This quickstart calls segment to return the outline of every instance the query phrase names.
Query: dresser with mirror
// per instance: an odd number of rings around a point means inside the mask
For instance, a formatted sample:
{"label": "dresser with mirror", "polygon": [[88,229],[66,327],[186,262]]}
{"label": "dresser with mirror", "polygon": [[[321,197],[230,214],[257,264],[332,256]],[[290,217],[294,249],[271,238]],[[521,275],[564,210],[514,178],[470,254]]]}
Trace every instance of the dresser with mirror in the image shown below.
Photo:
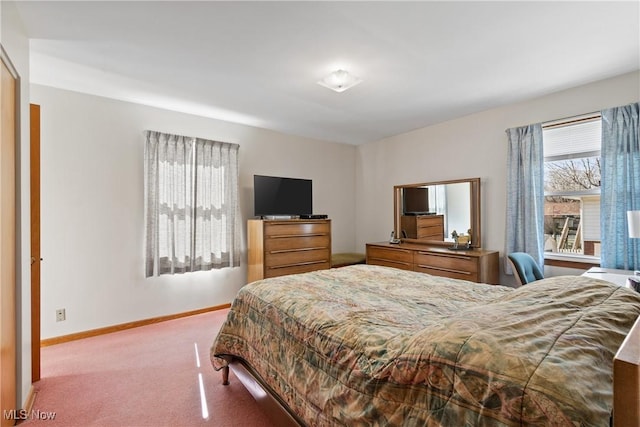
{"label": "dresser with mirror", "polygon": [[400,238],[400,243],[380,242],[366,244],[366,256],[368,264],[382,265],[477,282],[495,284],[499,283],[499,252],[482,249],[480,178],[464,179],[394,186],[394,235]]}

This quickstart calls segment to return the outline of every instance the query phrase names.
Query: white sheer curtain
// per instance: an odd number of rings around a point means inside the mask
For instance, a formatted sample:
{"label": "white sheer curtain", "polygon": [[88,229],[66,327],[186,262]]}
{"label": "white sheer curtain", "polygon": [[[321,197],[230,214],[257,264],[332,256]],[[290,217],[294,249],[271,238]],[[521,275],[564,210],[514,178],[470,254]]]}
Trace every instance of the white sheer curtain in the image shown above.
{"label": "white sheer curtain", "polygon": [[172,274],[214,269],[240,265],[240,217],[238,203],[238,145],[146,130],[145,159],[145,228],[146,232],[145,273],[146,277],[164,274]]}

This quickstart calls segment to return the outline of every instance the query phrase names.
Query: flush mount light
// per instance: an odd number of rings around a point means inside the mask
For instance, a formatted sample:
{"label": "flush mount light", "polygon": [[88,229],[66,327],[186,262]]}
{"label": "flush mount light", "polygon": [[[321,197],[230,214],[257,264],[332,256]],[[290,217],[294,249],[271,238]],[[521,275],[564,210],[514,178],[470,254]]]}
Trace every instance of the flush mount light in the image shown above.
{"label": "flush mount light", "polygon": [[342,92],[360,83],[362,80],[357,77],[350,74],[345,70],[340,69],[333,72],[321,80],[316,83],[320,84],[320,85],[335,91],[338,92]]}

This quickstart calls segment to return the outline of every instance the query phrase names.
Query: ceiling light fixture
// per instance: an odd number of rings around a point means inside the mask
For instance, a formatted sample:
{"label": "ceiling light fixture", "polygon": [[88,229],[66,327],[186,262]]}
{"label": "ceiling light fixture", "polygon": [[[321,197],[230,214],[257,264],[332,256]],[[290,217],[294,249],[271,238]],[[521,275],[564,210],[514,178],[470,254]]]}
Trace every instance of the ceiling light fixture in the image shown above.
{"label": "ceiling light fixture", "polygon": [[335,91],[338,92],[342,92],[360,83],[362,80],[355,76],[342,69],[340,69],[333,72],[321,80],[317,82],[320,85]]}

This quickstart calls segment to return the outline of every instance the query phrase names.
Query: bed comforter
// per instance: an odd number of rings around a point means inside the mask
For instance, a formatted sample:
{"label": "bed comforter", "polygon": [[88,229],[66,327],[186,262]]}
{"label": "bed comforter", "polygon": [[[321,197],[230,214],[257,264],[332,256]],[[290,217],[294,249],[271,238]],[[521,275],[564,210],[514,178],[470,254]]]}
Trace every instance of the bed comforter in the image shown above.
{"label": "bed comforter", "polygon": [[548,278],[517,289],[468,282],[378,266],[360,265],[262,280],[245,286],[239,293],[211,349],[211,361],[217,370],[226,364],[220,357],[231,355],[246,361],[301,419],[311,426],[496,426],[609,426],[612,405],[612,359],[640,312],[640,294],[607,282],[576,276]]}

